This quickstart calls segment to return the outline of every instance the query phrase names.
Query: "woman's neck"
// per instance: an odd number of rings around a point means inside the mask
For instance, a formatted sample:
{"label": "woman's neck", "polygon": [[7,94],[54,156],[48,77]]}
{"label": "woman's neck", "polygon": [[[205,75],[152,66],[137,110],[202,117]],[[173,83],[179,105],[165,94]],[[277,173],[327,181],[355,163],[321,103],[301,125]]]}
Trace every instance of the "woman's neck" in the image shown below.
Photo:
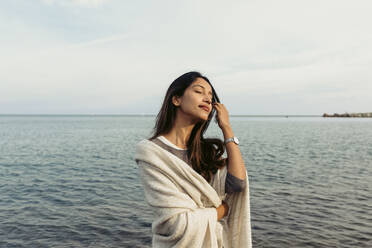
{"label": "woman's neck", "polygon": [[163,134],[163,136],[178,147],[182,148],[183,149],[187,149],[187,143],[191,134],[192,129],[195,125],[195,123],[191,123],[177,118],[173,127],[170,132],[166,133],[168,134]]}
{"label": "woman's neck", "polygon": [[173,128],[168,134],[164,134],[163,136],[178,147],[182,148],[183,149],[187,149],[187,143],[189,139],[191,132],[186,129],[181,129]]}

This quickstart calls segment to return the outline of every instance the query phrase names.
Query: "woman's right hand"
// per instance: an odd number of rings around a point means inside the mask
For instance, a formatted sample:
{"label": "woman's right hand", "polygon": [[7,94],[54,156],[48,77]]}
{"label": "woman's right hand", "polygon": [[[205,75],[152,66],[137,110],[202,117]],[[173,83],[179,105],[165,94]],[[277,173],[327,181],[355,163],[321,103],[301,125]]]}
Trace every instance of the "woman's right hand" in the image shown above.
{"label": "woman's right hand", "polygon": [[229,210],[229,207],[226,202],[222,201],[222,204],[218,207],[216,208],[217,212],[217,219],[218,221],[227,215]]}

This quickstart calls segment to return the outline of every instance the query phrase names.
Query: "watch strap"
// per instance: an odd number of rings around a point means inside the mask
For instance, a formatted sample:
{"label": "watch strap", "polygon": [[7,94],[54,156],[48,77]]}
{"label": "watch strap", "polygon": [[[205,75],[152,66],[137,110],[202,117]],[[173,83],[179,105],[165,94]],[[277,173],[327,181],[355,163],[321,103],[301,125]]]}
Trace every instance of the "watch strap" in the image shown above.
{"label": "watch strap", "polygon": [[235,135],[234,137],[228,138],[224,140],[224,144],[226,145],[227,143],[232,142],[236,143],[234,140],[235,137],[236,139]]}

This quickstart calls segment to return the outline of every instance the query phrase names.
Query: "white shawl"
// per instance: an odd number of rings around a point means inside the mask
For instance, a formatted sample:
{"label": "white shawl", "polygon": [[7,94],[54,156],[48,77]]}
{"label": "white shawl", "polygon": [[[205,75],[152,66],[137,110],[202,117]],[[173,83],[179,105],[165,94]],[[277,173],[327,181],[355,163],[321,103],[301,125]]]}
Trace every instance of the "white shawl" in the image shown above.
{"label": "white shawl", "polygon": [[[139,167],[139,173],[144,189],[145,197],[147,202],[154,212],[154,220],[152,224],[152,247],[188,247],[192,248],[205,247],[243,248],[252,247],[251,234],[249,190],[248,175],[246,177],[246,186],[243,191],[230,194],[225,194],[226,167],[221,169],[214,175],[210,184],[190,166],[182,160],[149,140],[145,139],[137,143],[135,160]],[[221,205],[223,199],[229,205],[229,215],[218,221],[216,208]]]}

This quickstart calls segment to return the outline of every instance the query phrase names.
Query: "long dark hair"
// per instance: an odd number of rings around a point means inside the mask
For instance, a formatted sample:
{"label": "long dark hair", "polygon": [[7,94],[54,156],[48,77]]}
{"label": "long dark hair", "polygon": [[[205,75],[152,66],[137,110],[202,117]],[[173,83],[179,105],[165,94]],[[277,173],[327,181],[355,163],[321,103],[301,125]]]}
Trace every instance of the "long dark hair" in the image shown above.
{"label": "long dark hair", "polygon": [[[192,165],[192,168],[201,175],[209,182],[210,182],[212,175],[216,173],[218,169],[226,165],[227,158],[221,160],[221,156],[225,153],[225,148],[222,140],[217,138],[204,138],[203,136],[209,125],[216,111],[213,107],[207,119],[208,120],[197,122],[191,132],[191,134],[187,143],[187,156]],[[152,137],[148,138],[151,140],[161,135],[167,134],[173,126],[176,118],[177,107],[172,102],[172,97],[175,96],[182,97],[185,91],[197,78],[201,78],[208,82],[212,89],[212,104],[215,102],[220,102],[216,93],[208,78],[204,76],[199,72],[195,71],[191,71],[180,76],[172,82],[167,91],[161,108],[156,118],[156,123],[154,128]]]}

